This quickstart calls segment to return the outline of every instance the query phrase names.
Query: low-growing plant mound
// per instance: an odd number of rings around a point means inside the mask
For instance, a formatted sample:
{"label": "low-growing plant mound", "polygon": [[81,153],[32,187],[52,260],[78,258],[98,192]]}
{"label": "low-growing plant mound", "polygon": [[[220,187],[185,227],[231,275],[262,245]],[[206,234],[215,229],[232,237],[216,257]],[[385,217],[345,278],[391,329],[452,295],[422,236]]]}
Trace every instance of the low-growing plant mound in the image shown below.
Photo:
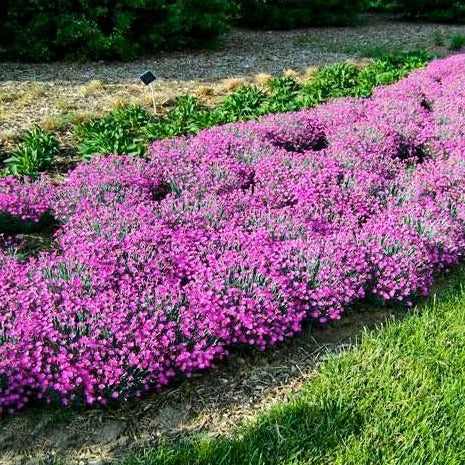
{"label": "low-growing plant mound", "polygon": [[306,111],[267,115],[257,121],[231,124],[201,131],[198,135],[154,142],[147,161],[131,156],[100,157],[77,166],[59,186],[42,179],[30,183],[11,178],[0,180],[0,214],[38,222],[46,212],[59,224],[52,249],[22,260],[15,254],[15,232],[3,230],[0,255],[0,411],[11,412],[38,398],[48,402],[102,404],[139,395],[143,390],[164,385],[177,376],[189,376],[196,370],[208,368],[240,344],[263,349],[299,332],[304,321],[312,318],[321,323],[340,318],[344,307],[366,297],[410,305],[415,297],[427,293],[436,273],[459,261],[465,250],[465,116],[465,56],[459,55],[433,63],[394,85],[377,89],[370,99],[343,98]]}

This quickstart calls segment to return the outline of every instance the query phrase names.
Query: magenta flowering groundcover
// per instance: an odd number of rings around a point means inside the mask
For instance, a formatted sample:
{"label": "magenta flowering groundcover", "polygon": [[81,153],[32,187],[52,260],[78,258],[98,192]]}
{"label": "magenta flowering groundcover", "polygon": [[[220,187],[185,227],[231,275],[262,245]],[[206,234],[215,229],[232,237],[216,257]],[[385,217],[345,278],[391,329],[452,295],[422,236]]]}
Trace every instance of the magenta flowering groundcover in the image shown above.
{"label": "magenta flowering groundcover", "polygon": [[52,247],[26,259],[20,254],[22,238],[10,230],[0,231],[0,412],[5,413],[24,407],[28,401],[104,403],[137,395],[147,389],[167,384],[174,377],[210,367],[238,344],[264,348],[300,332],[303,320],[315,319],[322,323],[339,318],[345,306],[368,296],[409,304],[414,296],[427,294],[436,273],[460,261],[465,249],[465,55],[458,55],[434,62],[396,84],[376,89],[371,99],[341,99],[307,111],[266,116],[256,122],[231,124],[206,130],[195,136],[155,142],[150,148],[148,161],[128,156],[109,156],[78,165],[59,186],[44,178],[33,182],[6,178],[0,180],[0,217],[36,223],[47,213],[57,222]]}

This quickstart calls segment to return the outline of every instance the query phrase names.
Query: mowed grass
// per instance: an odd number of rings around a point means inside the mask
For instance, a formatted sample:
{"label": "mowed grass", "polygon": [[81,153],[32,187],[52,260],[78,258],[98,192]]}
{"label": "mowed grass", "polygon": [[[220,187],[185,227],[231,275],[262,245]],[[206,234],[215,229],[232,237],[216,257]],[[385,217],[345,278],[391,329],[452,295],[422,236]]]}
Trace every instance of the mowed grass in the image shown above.
{"label": "mowed grass", "polygon": [[173,464],[230,464],[245,465],[280,464],[284,465],[311,464],[339,465],[388,464],[417,465],[421,464],[450,465],[465,463],[465,288],[465,269],[463,268],[446,281],[445,285],[423,305],[413,310],[402,321],[392,319],[380,328],[364,335],[359,346],[339,356],[335,356],[324,363],[318,376],[304,386],[291,402],[276,407],[250,424],[239,428],[231,437],[187,439],[177,444],[144,451],[123,461],[124,465]]}

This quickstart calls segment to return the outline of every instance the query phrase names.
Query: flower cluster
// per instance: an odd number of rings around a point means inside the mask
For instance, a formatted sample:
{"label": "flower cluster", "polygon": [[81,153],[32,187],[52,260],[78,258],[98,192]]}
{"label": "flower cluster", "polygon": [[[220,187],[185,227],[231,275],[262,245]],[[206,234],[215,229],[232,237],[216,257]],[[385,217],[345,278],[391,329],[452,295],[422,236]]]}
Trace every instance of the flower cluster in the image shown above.
{"label": "flower cluster", "polygon": [[154,142],[147,160],[126,156],[101,157],[80,165],[59,185],[1,180],[0,213],[37,221],[46,210],[59,223],[52,248],[24,260],[0,250],[0,413],[17,410],[33,399],[58,402],[106,403],[115,399],[126,399],[152,387],[162,386],[178,375],[190,376],[194,371],[210,367],[238,344],[262,349],[299,332],[305,319],[314,319],[322,323],[340,318],[344,307],[368,296],[410,304],[415,296],[427,294],[436,273],[460,261],[465,249],[465,56],[459,55],[435,62],[394,85],[377,89],[371,99],[340,99],[307,111],[267,116],[256,122],[230,124],[203,131],[194,136]]}
{"label": "flower cluster", "polygon": [[43,214],[50,210],[50,202],[53,188],[43,180],[35,182],[26,179],[22,182],[12,176],[8,176],[0,179],[0,215],[10,215],[24,221],[28,221],[38,222]]}

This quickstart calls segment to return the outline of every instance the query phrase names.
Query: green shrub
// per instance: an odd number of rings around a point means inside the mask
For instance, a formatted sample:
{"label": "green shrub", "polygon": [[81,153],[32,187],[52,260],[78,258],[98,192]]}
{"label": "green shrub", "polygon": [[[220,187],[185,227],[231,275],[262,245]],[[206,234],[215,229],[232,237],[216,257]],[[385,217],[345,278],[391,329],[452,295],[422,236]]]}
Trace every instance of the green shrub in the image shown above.
{"label": "green shrub", "polygon": [[344,25],[353,23],[356,16],[365,4],[365,0],[238,0],[239,6],[239,24],[255,28],[274,29],[291,29],[301,27],[331,25]]}
{"label": "green shrub", "polygon": [[45,171],[50,167],[54,159],[60,153],[59,143],[57,139],[53,134],[46,131],[39,127],[35,127],[33,130],[28,132],[24,140],[8,159],[4,160],[8,174],[34,176],[40,172]]}
{"label": "green shrub", "polygon": [[371,6],[378,10],[392,11],[401,13],[410,18],[416,18],[430,21],[460,23],[465,23],[465,2],[458,0],[378,0],[371,2]]}
{"label": "green shrub", "polygon": [[0,48],[4,49],[3,56],[10,59],[19,59],[31,61],[40,61],[67,58],[98,59],[130,59],[140,54],[159,50],[207,43],[214,40],[227,29],[231,7],[227,0],[92,0],[2,0],[2,11],[0,15]]}
{"label": "green shrub", "polygon": [[457,51],[462,49],[465,45],[465,35],[461,34],[457,34],[453,36],[452,37],[449,46],[449,50],[453,51]]}

